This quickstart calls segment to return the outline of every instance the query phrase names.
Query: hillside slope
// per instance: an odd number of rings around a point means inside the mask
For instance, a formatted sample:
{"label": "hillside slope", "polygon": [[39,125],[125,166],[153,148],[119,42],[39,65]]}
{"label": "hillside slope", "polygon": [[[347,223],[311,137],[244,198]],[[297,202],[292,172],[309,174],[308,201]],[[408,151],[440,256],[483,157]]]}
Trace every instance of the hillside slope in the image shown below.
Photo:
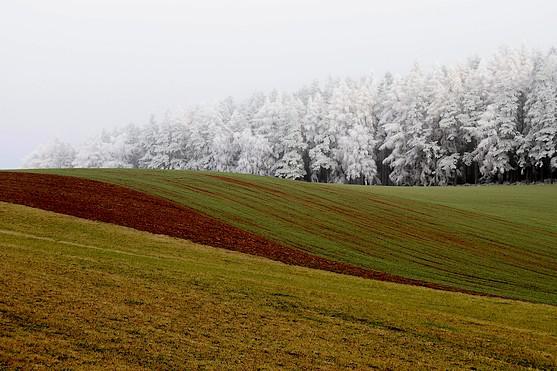
{"label": "hillside slope", "polygon": [[[557,233],[549,222],[545,224],[535,222],[537,208],[544,211],[544,217],[557,217],[557,210],[545,208],[548,196],[557,196],[557,186],[545,186],[543,196],[537,197],[531,187],[475,187],[474,191],[477,195],[496,189],[501,192],[499,197],[511,206],[498,212],[496,206],[486,210],[463,207],[457,203],[446,203],[404,193],[405,189],[313,184],[280,180],[273,178],[204,172],[137,170],[72,169],[45,172],[88,178],[127,186],[137,190],[162,197],[192,208],[240,228],[275,241],[304,250],[316,255],[365,268],[410,278],[491,294],[553,304],[557,304]],[[531,201],[528,216],[524,221],[512,213],[522,213],[521,209],[512,207],[513,197],[505,198],[507,188],[519,194],[527,193]],[[444,191],[449,200],[452,191],[458,200],[458,191],[464,187],[434,189]],[[473,202],[474,197],[468,197],[467,202]],[[478,197],[478,205],[484,202]]]}
{"label": "hillside slope", "polygon": [[394,195],[405,198],[438,204],[494,216],[536,229],[541,227],[557,233],[557,184],[552,185],[546,184],[502,186],[495,185],[446,187],[373,187],[372,192],[384,195]]}
{"label": "hillside slope", "polygon": [[485,298],[363,279],[286,265],[247,255],[198,245],[186,241],[0,202],[0,368],[82,368],[91,369],[214,368],[218,369],[289,368],[336,369],[340,368],[439,369],[471,368],[482,369],[550,369],[557,366],[557,307],[495,298]]}
{"label": "hillside slope", "polygon": [[363,268],[318,256],[262,237],[203,214],[195,210],[162,198],[134,190],[130,188],[83,178],[56,175],[10,172],[0,172],[0,201],[18,204],[78,217],[133,228],[138,230],[180,238],[207,245],[264,257],[289,264],[384,281],[403,283],[451,291],[456,291],[479,294],[450,286],[421,281]]}

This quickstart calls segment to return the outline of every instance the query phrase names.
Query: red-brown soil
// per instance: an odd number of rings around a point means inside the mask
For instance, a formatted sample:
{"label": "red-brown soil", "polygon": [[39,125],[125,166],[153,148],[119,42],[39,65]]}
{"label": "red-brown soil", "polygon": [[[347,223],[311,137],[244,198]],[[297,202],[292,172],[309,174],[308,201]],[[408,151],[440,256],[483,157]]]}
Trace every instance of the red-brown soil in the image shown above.
{"label": "red-brown soil", "polygon": [[263,257],[288,264],[317,269],[366,278],[479,295],[479,293],[452,287],[394,275],[388,273],[370,270],[316,256],[304,251],[283,245],[230,225],[192,209],[159,197],[153,196],[124,187],[96,181],[73,177],[54,175],[11,172],[0,172],[0,201],[18,204],[92,220],[110,223],[143,231],[185,239],[198,243]]}

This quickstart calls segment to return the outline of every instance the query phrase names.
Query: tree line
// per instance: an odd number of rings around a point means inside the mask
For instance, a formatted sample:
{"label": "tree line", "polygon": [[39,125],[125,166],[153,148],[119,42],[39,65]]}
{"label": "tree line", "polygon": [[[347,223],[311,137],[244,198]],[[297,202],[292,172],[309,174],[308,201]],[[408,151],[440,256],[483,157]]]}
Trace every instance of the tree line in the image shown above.
{"label": "tree line", "polygon": [[331,79],[310,84],[293,93],[273,91],[269,94],[256,93],[242,103],[228,98],[214,105],[193,107],[180,114],[168,114],[143,126],[132,125],[107,131],[75,147],[57,140],[37,149],[28,156],[24,166],[33,168],[56,167],[103,168],[107,167],[208,170],[266,175],[308,181],[364,184],[431,185],[473,184],[491,182],[531,182],[551,180],[557,175],[557,49],[547,51],[501,48],[488,59],[470,58],[463,64],[424,69],[417,64],[404,76],[385,75],[381,80],[368,76],[358,79]]}

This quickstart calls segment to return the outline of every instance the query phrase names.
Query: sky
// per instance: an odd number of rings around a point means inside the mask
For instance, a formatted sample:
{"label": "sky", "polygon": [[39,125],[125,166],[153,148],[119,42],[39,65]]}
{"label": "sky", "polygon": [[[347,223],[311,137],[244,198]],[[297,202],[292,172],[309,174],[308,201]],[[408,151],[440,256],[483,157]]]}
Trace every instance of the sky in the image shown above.
{"label": "sky", "polygon": [[22,159],[39,144],[58,139],[77,144],[106,128],[147,122],[151,114],[160,115],[169,110],[177,110],[197,104],[211,104],[230,95],[241,100],[256,91],[268,92],[274,89],[292,91],[314,80],[330,77],[356,77],[372,73],[379,76],[388,71],[403,74],[416,62],[426,65],[458,63],[473,55],[488,56],[500,46],[546,48],[557,45],[557,1],[551,0],[366,0],[321,1],[307,0],[48,0],[0,1],[0,168],[16,168],[22,165]]}

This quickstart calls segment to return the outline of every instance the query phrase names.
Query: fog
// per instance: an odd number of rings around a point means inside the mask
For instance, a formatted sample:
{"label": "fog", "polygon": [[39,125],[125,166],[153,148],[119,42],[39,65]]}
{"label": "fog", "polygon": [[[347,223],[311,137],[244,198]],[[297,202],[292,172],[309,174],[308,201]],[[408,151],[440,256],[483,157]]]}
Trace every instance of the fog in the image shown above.
{"label": "fog", "polygon": [[151,113],[159,115],[188,105],[208,103],[230,96],[241,99],[256,91],[293,90],[315,79],[323,79],[329,76],[358,76],[370,73],[381,75],[387,71],[404,74],[417,61],[426,65],[456,63],[471,55],[488,56],[501,45],[549,48],[557,39],[557,1],[447,1],[439,0],[415,1],[253,1],[249,0],[225,1],[53,1],[3,2],[0,6],[0,168],[19,167],[23,157],[37,145],[57,138],[74,143],[79,142],[103,128],[148,121]]}

